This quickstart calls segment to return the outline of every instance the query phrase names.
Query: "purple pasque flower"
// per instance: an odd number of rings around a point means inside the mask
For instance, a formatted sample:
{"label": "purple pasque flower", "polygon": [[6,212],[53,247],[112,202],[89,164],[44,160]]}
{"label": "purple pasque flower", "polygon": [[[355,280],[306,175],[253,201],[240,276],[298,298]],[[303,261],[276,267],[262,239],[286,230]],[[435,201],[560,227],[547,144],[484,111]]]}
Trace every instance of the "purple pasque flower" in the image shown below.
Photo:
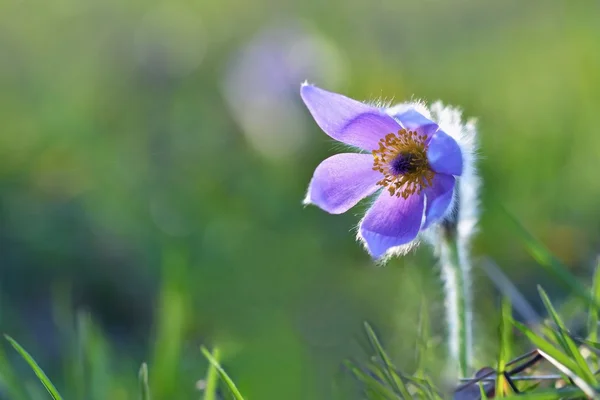
{"label": "purple pasque flower", "polygon": [[325,160],[315,169],[304,204],[313,204],[330,213],[337,214],[346,212],[364,198],[384,188],[378,196],[360,223],[358,236],[373,257],[378,258],[410,245],[421,231],[444,218],[452,208],[455,178],[463,173],[463,158],[460,147],[453,138],[440,129],[438,125],[411,107],[388,109],[373,106],[303,83],[301,90],[301,96],[317,124],[333,139],[369,153],[344,153],[335,155]]}

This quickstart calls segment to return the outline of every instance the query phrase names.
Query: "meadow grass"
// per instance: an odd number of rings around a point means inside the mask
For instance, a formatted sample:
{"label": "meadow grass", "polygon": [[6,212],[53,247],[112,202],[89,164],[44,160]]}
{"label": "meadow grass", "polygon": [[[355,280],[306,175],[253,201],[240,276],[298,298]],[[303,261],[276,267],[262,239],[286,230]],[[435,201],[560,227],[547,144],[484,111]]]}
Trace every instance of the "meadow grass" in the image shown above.
{"label": "meadow grass", "polygon": [[[598,379],[600,360],[600,343],[598,339],[598,328],[600,296],[600,263],[597,267],[591,287],[587,288],[571,275],[565,267],[515,220],[516,233],[522,237],[524,245],[543,267],[556,276],[571,290],[581,309],[587,311],[585,332],[570,330],[571,315],[561,316],[542,287],[537,287],[548,318],[537,326],[527,326],[513,318],[510,300],[506,298],[501,304],[497,361],[494,366],[480,365],[472,377],[456,382],[432,379],[432,368],[439,368],[434,375],[438,377],[445,364],[443,359],[430,363],[433,344],[427,307],[423,305],[419,322],[415,328],[418,332],[414,361],[415,369],[411,371],[399,371],[371,325],[365,322],[364,328],[367,345],[364,350],[368,355],[367,361],[347,360],[343,362],[346,374],[353,377],[361,397],[369,400],[420,399],[482,399],[489,398],[554,399],[599,398],[600,388]],[[205,400],[233,399],[242,400],[246,398],[220,363],[222,353],[217,346],[210,350],[204,346],[198,346],[197,358],[205,361],[204,376],[199,369],[196,395],[191,397],[178,389],[181,383],[172,369],[180,369],[177,349],[155,349],[151,366],[142,362],[136,383],[134,368],[124,380],[122,374],[109,368],[114,361],[109,345],[87,315],[81,313],[77,316],[80,353],[76,358],[65,357],[74,364],[64,370],[72,372],[63,377],[63,385],[71,397],[63,397],[33,357],[14,339],[6,334],[6,340],[23,360],[12,359],[4,351],[0,351],[0,383],[3,396],[14,400],[35,399],[101,398],[124,399],[199,398]],[[164,304],[159,308],[169,312],[159,313],[158,339],[177,347],[178,330],[172,326],[179,324],[178,302],[171,295],[163,297]],[[174,290],[170,283],[166,283],[163,294]],[[24,362],[31,370],[32,374],[20,368]]]}

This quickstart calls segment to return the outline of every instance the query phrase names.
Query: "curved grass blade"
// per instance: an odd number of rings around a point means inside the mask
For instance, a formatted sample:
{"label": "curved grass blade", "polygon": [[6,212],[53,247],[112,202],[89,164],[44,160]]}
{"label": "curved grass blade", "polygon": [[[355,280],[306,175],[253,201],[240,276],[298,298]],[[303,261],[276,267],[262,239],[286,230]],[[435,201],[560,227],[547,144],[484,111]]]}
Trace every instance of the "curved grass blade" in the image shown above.
{"label": "curved grass blade", "polygon": [[22,347],[13,339],[9,335],[4,335],[6,340],[10,343],[26,362],[27,362],[53,399],[56,400],[62,400],[61,396],[50,380],[39,366],[26,350]]}
{"label": "curved grass blade", "polygon": [[511,313],[511,304],[508,298],[506,298],[502,301],[501,314],[501,319],[499,328],[500,338],[499,354],[498,359],[496,383],[496,397],[501,398],[505,397],[511,391],[504,375],[507,363],[510,358],[511,348],[510,350],[511,328],[511,322],[512,318]]}
{"label": "curved grass blade", "polygon": [[140,396],[141,400],[150,400],[150,391],[148,383],[148,368],[146,363],[142,363],[142,364],[140,368],[138,376],[139,378],[140,392]]}
{"label": "curved grass blade", "polygon": [[[204,391],[204,395],[203,400],[217,400],[217,390],[219,374],[215,366],[211,363],[209,366],[205,380],[206,383]],[[218,348],[214,348],[212,354],[213,358],[218,362],[220,353]]]}
{"label": "curved grass blade", "polygon": [[577,386],[591,399],[597,399],[599,394],[597,391],[574,372],[552,357],[541,350],[538,350],[541,355],[563,373],[569,377],[573,382]]}
{"label": "curved grass blade", "polygon": [[[588,334],[587,339],[593,342],[597,342],[598,340],[599,314],[597,309],[593,307],[589,307],[589,311],[587,324],[587,328]],[[597,303],[600,303],[600,258],[599,256],[593,279],[592,294]],[[592,360],[594,369],[597,370],[600,368],[600,363],[597,355],[595,355]]]}
{"label": "curved grass blade", "polygon": [[579,368],[575,372],[579,375],[589,384],[593,386],[598,384],[597,380],[579,350],[575,343],[568,334],[566,326],[553,307],[545,291],[538,285],[538,290],[545,306],[549,314],[558,328],[557,337],[565,352],[570,355]]}
{"label": "curved grass blade", "polygon": [[223,380],[236,400],[245,400],[241,394],[234,383],[220,365],[219,363],[207,349],[203,346],[201,350],[203,354],[209,362],[217,371],[222,380]]}
{"label": "curved grass blade", "polygon": [[413,397],[422,398],[427,398],[432,399],[439,398],[439,395],[435,392],[433,384],[427,379],[414,376],[408,376],[398,373],[401,379],[406,380],[411,386],[419,391],[419,392],[413,395]]}
{"label": "curved grass blade", "polygon": [[364,325],[370,342],[374,350],[376,351],[384,366],[384,371],[389,384],[393,387],[405,398],[412,398],[404,382],[395,372],[393,364],[383,349],[372,327],[365,321]]}
{"label": "curved grass blade", "polygon": [[509,212],[503,207],[500,208],[515,228],[514,231],[521,239],[524,244],[526,249],[530,254],[539,264],[556,277],[558,282],[569,288],[573,293],[577,297],[594,308],[600,310],[600,304],[589,292],[568,270],[540,241],[536,238]]}
{"label": "curved grass blade", "polygon": [[479,382],[479,384],[480,396],[481,400],[488,400],[488,397],[484,388],[484,387],[483,383]]}
{"label": "curved grass blade", "polygon": [[517,321],[513,321],[513,323],[538,349],[538,351],[543,351],[568,369],[575,372],[578,368],[576,363],[558,348],[544,338],[538,335],[522,324]]}
{"label": "curved grass blade", "polygon": [[364,371],[358,367],[351,361],[346,361],[345,364],[348,369],[355,375],[355,377],[365,385],[365,392],[370,394],[374,399],[387,400],[397,400],[396,394],[379,380],[372,375],[376,375],[381,380],[381,376],[375,372],[371,368],[372,374]]}

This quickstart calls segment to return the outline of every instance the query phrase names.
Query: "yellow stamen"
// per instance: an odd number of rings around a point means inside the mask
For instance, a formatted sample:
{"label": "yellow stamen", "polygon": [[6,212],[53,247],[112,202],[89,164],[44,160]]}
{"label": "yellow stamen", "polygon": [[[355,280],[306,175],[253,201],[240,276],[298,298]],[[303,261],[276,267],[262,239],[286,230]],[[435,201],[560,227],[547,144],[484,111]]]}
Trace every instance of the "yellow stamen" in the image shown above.
{"label": "yellow stamen", "polygon": [[[416,132],[403,129],[394,134],[392,132],[379,141],[379,149],[372,151],[374,159],[373,170],[380,171],[385,177],[376,184],[387,188],[391,195],[407,199],[410,195],[418,194],[426,187],[431,186],[435,174],[430,167],[427,158],[426,135],[420,135]],[[393,162],[401,163],[402,171],[394,167]]]}

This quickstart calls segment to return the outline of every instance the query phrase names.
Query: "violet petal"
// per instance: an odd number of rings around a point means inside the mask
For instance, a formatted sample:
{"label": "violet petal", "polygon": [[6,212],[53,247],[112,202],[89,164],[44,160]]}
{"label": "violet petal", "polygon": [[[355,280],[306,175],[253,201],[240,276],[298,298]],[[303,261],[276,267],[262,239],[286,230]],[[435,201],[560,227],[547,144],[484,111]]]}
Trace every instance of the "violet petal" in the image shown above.
{"label": "violet petal", "polygon": [[406,199],[390,195],[388,191],[384,190],[367,213],[360,226],[360,235],[365,241],[368,251],[374,258],[378,258],[384,255],[390,248],[403,245],[408,243],[415,239],[420,229],[424,206],[424,197],[423,193],[410,196]]}
{"label": "violet petal", "polygon": [[317,167],[310,183],[305,203],[315,204],[322,209],[332,214],[340,214],[350,209],[365,197],[375,192],[380,187],[375,183],[383,177],[379,171],[373,171],[373,157],[369,154],[341,153],[326,159]]}
{"label": "violet petal", "polygon": [[432,185],[425,188],[424,190],[426,198],[425,220],[421,229],[425,229],[445,215],[452,201],[455,182],[455,178],[451,175],[437,173],[432,180]]}
{"label": "violet petal", "polygon": [[391,117],[378,108],[365,104],[342,95],[326,91],[315,86],[305,84],[301,88],[301,96],[306,105],[316,122],[323,131],[336,140],[366,150],[371,151],[377,148],[379,140],[389,133],[395,133],[401,129],[400,125]]}
{"label": "violet petal", "polygon": [[432,135],[428,146],[427,155],[431,168],[436,172],[445,174],[460,175],[462,174],[463,165],[462,154],[460,148],[455,140],[444,132],[439,130]]}
{"label": "violet petal", "polygon": [[411,108],[395,116],[397,120],[399,120],[402,126],[406,129],[412,131],[416,131],[420,134],[425,134],[428,138],[436,132],[440,127],[434,122],[430,120],[415,110]]}

